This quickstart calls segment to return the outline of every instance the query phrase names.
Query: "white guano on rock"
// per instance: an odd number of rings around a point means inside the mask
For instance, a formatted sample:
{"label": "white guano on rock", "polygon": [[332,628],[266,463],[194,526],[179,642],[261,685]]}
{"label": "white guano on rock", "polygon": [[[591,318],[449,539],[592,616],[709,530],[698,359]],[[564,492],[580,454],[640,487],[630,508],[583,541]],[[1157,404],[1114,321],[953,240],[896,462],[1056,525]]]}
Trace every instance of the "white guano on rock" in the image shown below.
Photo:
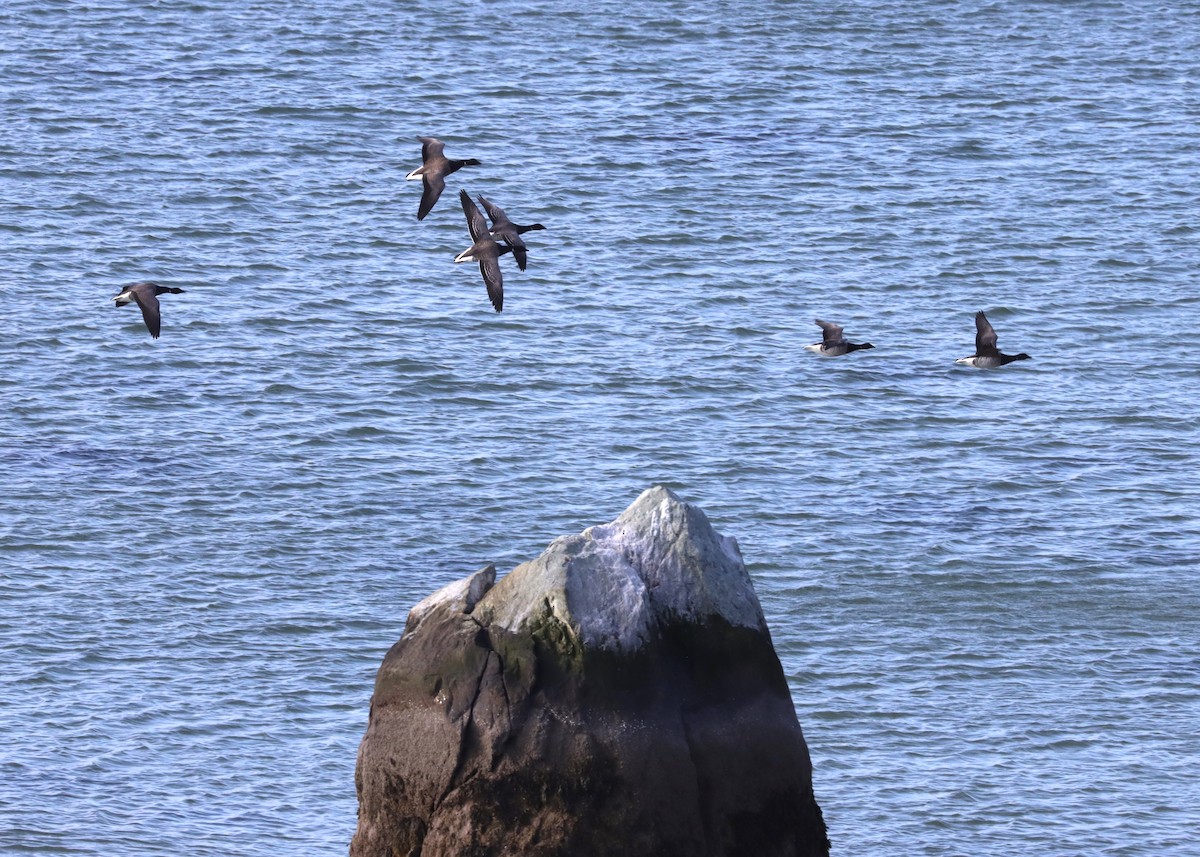
{"label": "white guano on rock", "polygon": [[684,502],[666,487],[656,486],[647,490],[611,524],[589,527],[582,534],[555,539],[541,556],[516,568],[480,599],[477,614],[514,632],[544,617],[547,611],[576,635],[582,646],[629,652],[642,647],[660,624],[675,621],[702,623],[716,616],[735,626],[766,629],[765,621],[735,539],[717,534],[700,508]]}

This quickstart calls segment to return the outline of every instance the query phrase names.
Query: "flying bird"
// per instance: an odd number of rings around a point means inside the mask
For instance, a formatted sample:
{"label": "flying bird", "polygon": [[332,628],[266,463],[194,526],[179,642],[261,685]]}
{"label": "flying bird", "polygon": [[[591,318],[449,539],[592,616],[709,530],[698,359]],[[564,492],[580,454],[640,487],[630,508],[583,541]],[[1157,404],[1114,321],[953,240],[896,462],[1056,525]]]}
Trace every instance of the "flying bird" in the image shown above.
{"label": "flying bird", "polygon": [[159,338],[161,326],[160,304],[157,296],[166,293],[180,294],[185,291],[179,287],[166,287],[150,281],[144,281],[126,285],[118,295],[113,298],[117,307],[122,307],[135,302],[140,309],[147,328],[154,339]]}
{"label": "flying bird", "polygon": [[458,160],[446,158],[443,153],[445,144],[436,138],[428,137],[417,137],[422,143],[422,155],[423,165],[408,173],[406,180],[422,179],[423,191],[416,219],[423,220],[437,202],[445,187],[445,177],[467,165],[478,165],[482,162],[475,159]]}
{"label": "flying bird", "polygon": [[843,338],[843,327],[816,318],[815,323],[823,329],[823,342],[805,346],[805,349],[826,357],[840,356],[854,351],[875,348],[871,343],[852,343]]}
{"label": "flying bird", "polygon": [[512,248],[512,252],[520,270],[525,271],[527,262],[527,249],[521,235],[532,230],[545,230],[543,224],[518,225],[511,221],[503,209],[479,195],[478,199],[487,213],[492,222],[490,231],[496,238],[501,239]]}
{"label": "flying bird", "polygon": [[465,189],[460,191],[460,198],[474,244],[455,257],[454,262],[477,261],[490,299],[496,311],[501,313],[503,305],[503,291],[502,276],[498,260],[500,256],[514,249],[511,245],[501,245],[494,240],[486,225],[486,220]]}
{"label": "flying bird", "polygon": [[995,368],[1019,360],[1031,359],[1027,353],[1019,353],[1015,355],[1004,355],[997,348],[997,334],[982,310],[975,314],[976,331],[976,339],[975,354],[969,357],[959,358],[954,362],[978,368]]}

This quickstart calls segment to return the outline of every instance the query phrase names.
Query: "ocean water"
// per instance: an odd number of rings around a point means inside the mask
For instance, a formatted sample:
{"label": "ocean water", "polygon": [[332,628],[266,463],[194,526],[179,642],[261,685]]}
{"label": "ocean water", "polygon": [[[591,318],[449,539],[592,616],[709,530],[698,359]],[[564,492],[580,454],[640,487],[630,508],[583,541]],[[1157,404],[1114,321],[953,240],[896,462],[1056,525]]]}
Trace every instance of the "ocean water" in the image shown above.
{"label": "ocean water", "polygon": [[[491,561],[507,571],[557,536],[613,519],[649,484],[665,482],[740,542],[792,689],[836,855],[1183,855],[1200,853],[1200,470],[1198,414],[1200,9],[1194,2],[1066,2],[565,3],[61,2],[7,0],[0,11],[0,284],[0,854],[303,855],[344,854],[355,825],[354,764],[376,669],[417,599]],[[487,195],[533,231],[526,273],[504,258],[505,313],[491,311],[476,265],[451,262],[469,243],[457,190]],[[438,207],[417,223],[419,134],[445,139],[447,155],[483,161],[451,176]],[[141,278],[186,289],[162,299],[163,337],[151,341],[135,308],[112,308],[119,286]],[[1034,358],[989,372],[954,365],[973,350],[973,313],[986,310],[1005,350]],[[807,353],[819,316],[876,348],[833,360]]]}

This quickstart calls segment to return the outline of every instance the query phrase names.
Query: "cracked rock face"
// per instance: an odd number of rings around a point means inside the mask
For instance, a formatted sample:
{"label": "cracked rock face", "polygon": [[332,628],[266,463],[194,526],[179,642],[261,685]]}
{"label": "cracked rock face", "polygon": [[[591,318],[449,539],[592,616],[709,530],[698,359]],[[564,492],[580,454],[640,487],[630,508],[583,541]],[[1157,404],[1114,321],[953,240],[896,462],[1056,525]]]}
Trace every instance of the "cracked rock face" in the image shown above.
{"label": "cracked rock face", "polygon": [[555,540],[540,557],[516,568],[497,584],[490,566],[429,596],[411,611],[403,636],[386,655],[378,674],[356,772],[360,814],[350,857],[465,855],[656,855],[781,855],[826,855],[829,841],[811,786],[811,764],[788,688],[735,540],[717,535],[702,512],[660,486],[648,490],[614,522]]}

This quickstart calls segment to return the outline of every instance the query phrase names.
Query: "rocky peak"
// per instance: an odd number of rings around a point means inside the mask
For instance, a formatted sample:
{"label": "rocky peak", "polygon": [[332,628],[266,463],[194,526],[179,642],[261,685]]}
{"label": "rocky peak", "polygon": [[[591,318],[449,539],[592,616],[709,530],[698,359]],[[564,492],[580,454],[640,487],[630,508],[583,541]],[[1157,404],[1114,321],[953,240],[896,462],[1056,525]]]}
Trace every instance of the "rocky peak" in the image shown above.
{"label": "rocky peak", "polygon": [[702,622],[717,616],[732,625],[765,630],[762,612],[735,539],[717,534],[701,509],[682,500],[666,487],[656,486],[643,492],[613,523],[588,527],[581,534],[557,538],[540,557],[517,567],[479,601],[477,618],[515,631],[542,617],[548,603],[552,616],[571,629],[584,647],[597,647],[614,651],[633,651],[651,640],[663,622],[680,621]]}
{"label": "rocky peak", "polygon": [[616,520],[552,542],[540,557],[519,566],[497,583],[491,565],[432,594],[412,609],[404,633],[381,664],[356,771],[360,820],[350,857],[520,854],[524,857],[672,857],[824,857],[829,849],[821,813],[813,797],[809,756],[780,664],[735,540],[716,534],[702,511],[660,486],[646,491]]}

